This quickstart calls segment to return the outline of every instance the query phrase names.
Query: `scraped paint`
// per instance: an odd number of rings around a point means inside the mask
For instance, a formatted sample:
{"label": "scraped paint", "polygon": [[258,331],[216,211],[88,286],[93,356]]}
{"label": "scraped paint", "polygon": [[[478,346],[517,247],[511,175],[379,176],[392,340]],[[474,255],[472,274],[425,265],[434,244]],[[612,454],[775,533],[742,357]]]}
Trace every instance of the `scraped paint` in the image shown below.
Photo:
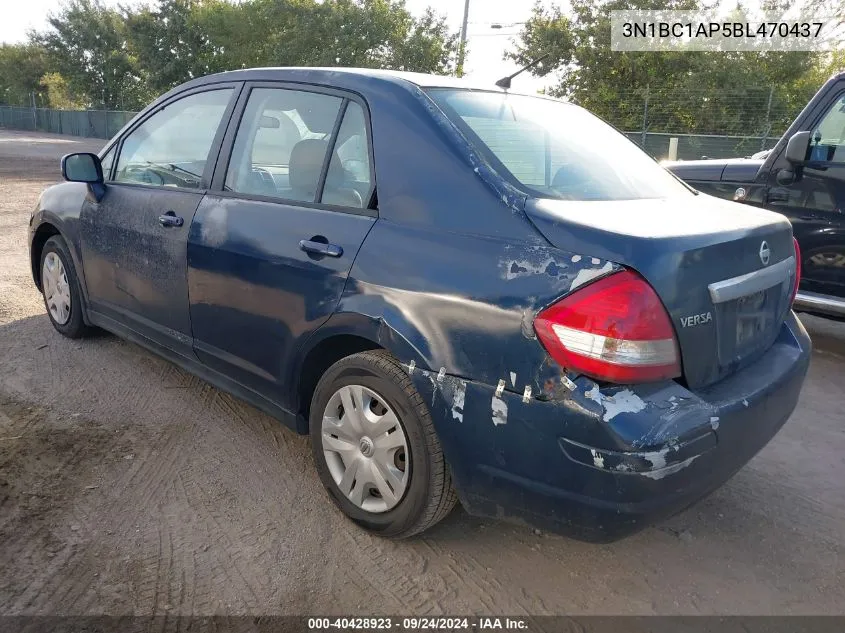
{"label": "scraped paint", "polygon": [[463,411],[465,402],[466,386],[466,381],[456,379],[454,387],[454,392],[453,405],[451,410],[452,412],[453,419],[457,419],[458,421],[463,422]]}
{"label": "scraped paint", "polygon": [[570,291],[574,290],[579,287],[598,277],[605,275],[613,270],[613,264],[608,261],[601,268],[585,269],[580,270],[572,282],[570,287]]}
{"label": "scraped paint", "polygon": [[500,398],[494,395],[491,400],[492,420],[494,426],[503,425],[507,423],[508,408],[506,403]]}
{"label": "scraped paint", "polygon": [[615,417],[621,413],[638,413],[646,408],[646,404],[640,397],[630,390],[626,389],[618,392],[611,396],[607,396],[602,394],[597,384],[594,384],[592,388],[584,393],[585,397],[594,401],[601,405],[603,409],[602,419],[606,422],[610,422]]}
{"label": "scraped paint", "polygon": [[676,473],[692,464],[700,455],[695,455],[685,460],[660,469],[660,470],[641,472],[640,475],[655,480],[659,480],[669,475]]}

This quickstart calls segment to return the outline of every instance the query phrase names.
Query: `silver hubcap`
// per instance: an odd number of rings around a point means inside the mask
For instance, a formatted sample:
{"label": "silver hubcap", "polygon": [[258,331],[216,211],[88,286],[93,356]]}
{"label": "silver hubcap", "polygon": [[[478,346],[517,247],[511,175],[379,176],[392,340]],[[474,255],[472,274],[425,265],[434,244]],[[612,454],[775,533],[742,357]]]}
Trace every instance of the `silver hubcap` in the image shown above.
{"label": "silver hubcap", "polygon": [[71,305],[70,291],[66,271],[58,255],[54,252],[49,252],[44,260],[42,275],[42,284],[46,305],[54,321],[61,325],[65,324],[70,317]]}
{"label": "silver hubcap", "polygon": [[819,253],[811,257],[810,261],[814,266],[821,267],[828,267],[841,268],[845,267],[845,254],[832,252],[830,253]]}
{"label": "silver hubcap", "polygon": [[336,391],[327,404],[322,421],[322,448],[330,472],[339,489],[355,505],[367,511],[376,513],[388,511],[401,501],[409,479],[410,467],[408,456],[407,439],[396,415],[380,395],[366,387],[359,385],[347,385]]}

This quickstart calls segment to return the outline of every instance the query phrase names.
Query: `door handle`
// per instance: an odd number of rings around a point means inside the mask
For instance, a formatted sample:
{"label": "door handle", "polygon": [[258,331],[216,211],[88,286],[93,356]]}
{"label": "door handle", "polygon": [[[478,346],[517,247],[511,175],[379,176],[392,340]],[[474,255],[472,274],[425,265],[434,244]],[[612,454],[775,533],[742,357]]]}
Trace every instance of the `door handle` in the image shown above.
{"label": "door handle", "polygon": [[178,216],[172,211],[168,211],[164,214],[159,216],[158,220],[161,225],[167,227],[180,227],[184,225],[184,221],[182,217]]}
{"label": "door handle", "polygon": [[343,254],[343,250],[341,246],[336,245],[313,239],[309,240],[300,240],[299,244],[300,249],[310,254],[330,256],[331,257],[339,257]]}

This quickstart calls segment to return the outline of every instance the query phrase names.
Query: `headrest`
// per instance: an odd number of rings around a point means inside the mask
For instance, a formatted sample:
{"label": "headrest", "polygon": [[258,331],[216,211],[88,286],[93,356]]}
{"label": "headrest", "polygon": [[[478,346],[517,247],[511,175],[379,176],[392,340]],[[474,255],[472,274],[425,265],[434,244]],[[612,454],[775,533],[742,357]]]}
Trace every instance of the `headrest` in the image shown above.
{"label": "headrest", "polygon": [[291,188],[303,194],[314,196],[327,150],[328,141],[320,139],[305,139],[296,143],[291,152],[289,162],[289,181]]}

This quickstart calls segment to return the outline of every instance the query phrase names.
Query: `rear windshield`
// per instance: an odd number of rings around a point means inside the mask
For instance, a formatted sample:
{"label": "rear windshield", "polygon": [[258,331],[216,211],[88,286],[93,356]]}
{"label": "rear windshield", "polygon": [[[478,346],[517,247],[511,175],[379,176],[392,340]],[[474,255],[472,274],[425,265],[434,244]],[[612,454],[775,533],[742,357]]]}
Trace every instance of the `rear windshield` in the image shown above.
{"label": "rear windshield", "polygon": [[688,194],[690,190],[622,134],[582,108],[551,99],[463,89],[430,89],[428,94],[444,112],[478,147],[490,159],[506,170],[512,178],[535,196],[572,200],[621,200],[659,198]]}

